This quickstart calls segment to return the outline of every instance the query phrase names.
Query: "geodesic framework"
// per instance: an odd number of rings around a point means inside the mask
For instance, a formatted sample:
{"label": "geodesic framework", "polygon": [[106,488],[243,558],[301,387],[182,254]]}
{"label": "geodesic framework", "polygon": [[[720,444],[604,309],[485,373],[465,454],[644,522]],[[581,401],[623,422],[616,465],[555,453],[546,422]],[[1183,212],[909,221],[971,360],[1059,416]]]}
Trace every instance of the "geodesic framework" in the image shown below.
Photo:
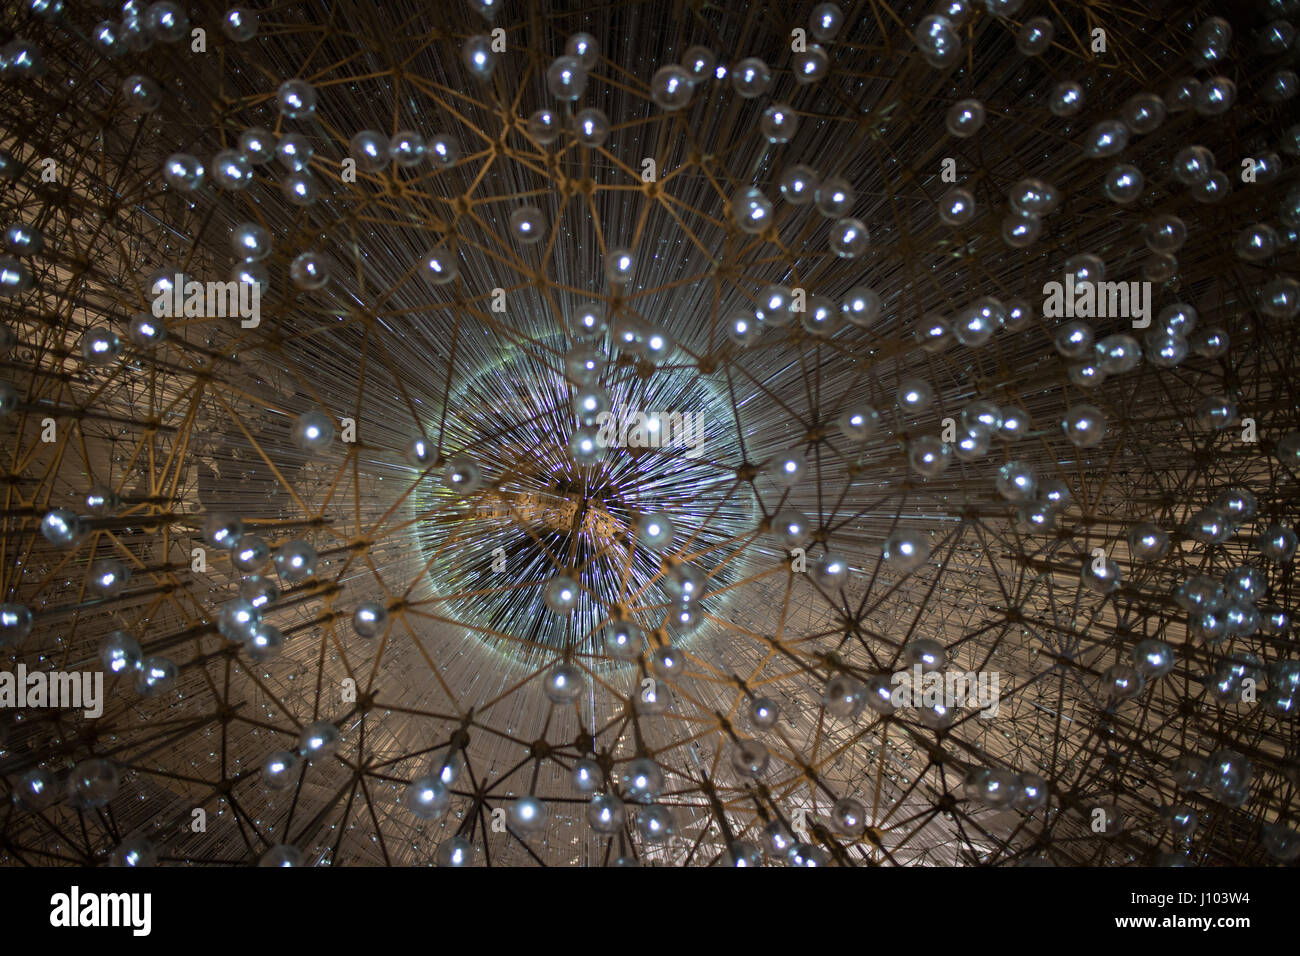
{"label": "geodesic framework", "polygon": [[[31,706],[0,711],[5,805],[0,852],[7,863],[593,864],[1235,864],[1293,861],[1300,849],[1295,823],[1294,505],[1300,454],[1295,387],[1298,193],[1294,9],[1043,4],[833,5],[295,3],[237,15],[206,2],[84,10],[41,1],[5,12],[2,130],[5,492],[0,640],[11,670],[106,671],[104,714]],[[1149,282],[1149,316],[1047,317],[1047,283]],[[259,314],[153,314],[159,277],[258,286]],[[996,680],[984,709],[890,696],[913,669]],[[603,409],[656,435],[601,434]]]}

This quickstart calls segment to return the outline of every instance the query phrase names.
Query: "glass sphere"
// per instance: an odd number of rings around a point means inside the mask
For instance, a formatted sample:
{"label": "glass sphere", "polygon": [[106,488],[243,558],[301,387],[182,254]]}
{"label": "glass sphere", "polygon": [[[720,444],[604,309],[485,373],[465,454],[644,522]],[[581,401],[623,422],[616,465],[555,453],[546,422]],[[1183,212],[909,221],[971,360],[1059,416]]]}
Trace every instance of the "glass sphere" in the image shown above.
{"label": "glass sphere", "polygon": [[910,573],[925,564],[930,555],[930,546],[927,536],[918,531],[907,529],[896,529],[887,537],[882,550],[883,559],[887,565],[902,573]]}
{"label": "glass sphere", "polygon": [[249,635],[248,639],[245,643],[245,649],[252,660],[259,662],[269,661],[278,655],[283,649],[285,637],[282,631],[277,627],[267,623],[263,623]]}
{"label": "glass sphere", "polygon": [[320,193],[320,188],[316,179],[307,170],[294,170],[284,177],[281,183],[281,192],[285,199],[292,204],[305,207],[314,204]]}
{"label": "glass sphere", "polygon": [[810,526],[807,517],[796,511],[787,509],[780,512],[772,518],[771,525],[772,531],[787,549],[799,546],[807,537],[810,531]]}
{"label": "glass sphere", "polygon": [[560,575],[549,580],[544,588],[543,597],[548,609],[555,613],[560,614],[568,613],[576,606],[581,593],[579,585],[573,578],[566,575]]}
{"label": "glass sphere", "polygon": [[490,79],[497,62],[497,55],[492,46],[493,40],[487,35],[478,34],[467,37],[461,48],[461,60],[473,79],[479,82],[485,82]]}
{"label": "glass sphere", "polygon": [[1090,158],[1100,158],[1113,156],[1121,152],[1127,147],[1129,139],[1129,130],[1121,120],[1109,119],[1098,122],[1089,129],[1083,140],[1084,154]]}
{"label": "glass sphere", "polygon": [[545,229],[541,211],[535,206],[527,205],[515,209],[511,214],[509,221],[510,234],[519,241],[526,244],[532,244],[543,238]]}
{"label": "glass sphere", "polygon": [[273,134],[264,127],[256,126],[245,129],[240,135],[238,147],[249,163],[255,166],[267,163],[276,156],[277,145]]}
{"label": "glass sphere", "polygon": [[1176,180],[1185,185],[1194,185],[1203,183],[1210,178],[1215,169],[1215,160],[1213,154],[1203,146],[1193,145],[1180,149],[1173,158],[1172,175]]}
{"label": "glass sphere", "polygon": [[139,348],[150,349],[154,348],[166,339],[166,328],[162,320],[156,318],[149,313],[137,313],[132,319],[128,329],[128,339]]}
{"label": "glass sphere", "polygon": [[1278,247],[1277,232],[1265,223],[1255,223],[1244,228],[1238,235],[1234,244],[1234,252],[1239,258],[1251,262],[1263,262],[1273,256]]}
{"label": "glass sphere", "polygon": [[449,490],[457,494],[464,496],[472,493],[482,486],[483,480],[482,470],[475,461],[464,455],[459,455],[452,458],[445,467],[442,476],[442,484]]}
{"label": "glass sphere", "polygon": [[953,452],[960,461],[975,461],[987,454],[991,446],[991,431],[983,426],[976,426],[972,428],[967,428],[958,436],[953,446]]}
{"label": "glass sphere", "polygon": [[860,403],[856,403],[845,409],[837,418],[836,425],[841,436],[847,441],[855,445],[864,442],[877,433],[881,426],[882,420],[880,413],[872,406]]}
{"label": "glass sphere", "polygon": [[218,622],[218,631],[230,641],[244,642],[262,623],[262,611],[241,597],[227,602],[222,607]]}
{"label": "glass sphere", "polygon": [[746,841],[734,841],[728,845],[722,861],[724,866],[742,868],[751,868],[760,866],[762,861],[762,852],[758,846]]}
{"label": "glass sphere", "polygon": [[791,64],[793,76],[798,84],[807,84],[819,81],[829,73],[830,63],[827,53],[818,43],[808,44],[806,50],[793,52]]}
{"label": "glass sphere", "polygon": [[825,685],[822,699],[827,712],[837,717],[851,719],[860,713],[865,703],[866,694],[864,685],[854,677],[844,674],[837,674],[830,678]]}
{"label": "glass sphere", "polygon": [[1159,95],[1149,92],[1144,92],[1133,95],[1126,101],[1121,111],[1123,121],[1132,132],[1141,135],[1152,132],[1162,124],[1167,113],[1164,101]]}
{"label": "glass sphere", "polygon": [[247,8],[236,6],[226,10],[222,17],[221,24],[222,31],[232,42],[239,43],[247,42],[255,37],[258,31],[258,21],[256,12]]}
{"label": "glass sphere", "polygon": [[810,570],[812,578],[822,589],[833,590],[843,587],[847,583],[850,568],[847,560],[837,554],[827,552],[816,561]]}
{"label": "glass sphere", "polygon": [[258,863],[259,868],[263,867],[270,868],[288,868],[304,866],[303,854],[295,846],[280,844],[272,847],[261,857]]}
{"label": "glass sphere", "polygon": [[437,775],[427,774],[414,778],[407,786],[404,798],[404,803],[408,811],[418,819],[427,820],[437,819],[443,816],[448,808],[451,794],[447,785]]}
{"label": "glass sphere", "polygon": [[[553,703],[562,705],[572,703],[584,692],[586,681],[583,672],[573,664],[562,662],[553,666],[545,675],[543,681],[543,689],[548,699]],[[550,599],[547,606],[555,610]],[[576,589],[570,588],[569,590],[576,595]],[[548,586],[548,599],[550,590]]]}
{"label": "glass sphere", "polygon": [[1154,365],[1161,368],[1172,368],[1181,363],[1189,355],[1190,347],[1186,339],[1179,335],[1172,334],[1160,329],[1155,329],[1145,337],[1145,353],[1148,360]]}
{"label": "glass sphere", "polygon": [[317,104],[317,96],[313,87],[308,83],[299,79],[291,79],[281,84],[277,91],[277,104],[282,115],[289,119],[301,119],[311,116],[315,111]]}
{"label": "glass sphere", "polygon": [[297,256],[291,263],[289,272],[291,281],[297,288],[307,291],[319,290],[329,282],[329,265],[322,255],[314,251],[305,251]]}
{"label": "glass sphere", "polygon": [[622,829],[626,818],[625,805],[620,798],[612,794],[595,794],[588,805],[586,814],[589,825],[597,832],[607,834],[617,832]]}
{"label": "glass sphere", "polygon": [[1127,538],[1130,553],[1134,559],[1146,562],[1158,561],[1169,549],[1169,536],[1152,522],[1140,522],[1129,529]]}
{"label": "glass sphere", "polygon": [[869,286],[859,285],[849,290],[845,295],[842,306],[845,319],[851,324],[860,328],[870,328],[880,317],[882,306],[881,296]]}
{"label": "glass sphere", "polygon": [[1040,217],[1029,213],[1019,212],[1015,212],[1003,218],[1000,226],[1000,233],[1004,242],[1013,248],[1025,248],[1037,241],[1042,231],[1042,223]]}
{"label": "glass sphere", "polygon": [[1013,440],[1024,438],[1032,428],[1031,422],[1027,412],[1017,406],[1004,406],[1000,409],[1001,421],[999,432],[1001,437],[1006,439]]}
{"label": "glass sphere", "polygon": [[752,699],[749,704],[748,712],[751,726],[756,730],[769,730],[776,725],[780,712],[779,704],[771,698],[763,697]]}
{"label": "glass sphere", "polygon": [[1145,180],[1140,170],[1131,164],[1120,164],[1111,168],[1103,178],[1103,191],[1107,198],[1118,204],[1128,204],[1139,198],[1145,185]]}
{"label": "glass sphere", "polygon": [[1289,563],[1296,554],[1297,546],[1297,534],[1293,529],[1281,524],[1274,523],[1268,526],[1258,539],[1256,545],[1259,552],[1264,558],[1282,563]]}
{"label": "glass sphere", "polygon": [[775,484],[781,488],[790,488],[804,480],[809,472],[806,458],[798,451],[791,450],[775,455],[768,463],[765,470]]}
{"label": "glass sphere", "polygon": [[572,775],[575,787],[580,793],[589,794],[595,793],[599,789],[604,778],[604,773],[599,764],[594,760],[583,758],[575,762]]}
{"label": "glass sphere", "polygon": [[951,447],[934,436],[921,436],[908,443],[908,460],[911,470],[925,478],[936,478],[948,468],[952,455]]}
{"label": "glass sphere", "polygon": [[587,81],[587,73],[576,56],[565,55],[557,58],[548,67],[546,75],[547,87],[552,96],[561,101],[573,102],[579,99],[585,89]]}
{"label": "glass sphere", "polygon": [[854,218],[843,218],[832,225],[829,240],[832,250],[841,258],[855,258],[866,252],[869,245],[869,233],[864,223]]}
{"label": "glass sphere", "polygon": [[772,221],[773,206],[770,200],[756,186],[744,187],[737,192],[731,203],[732,214],[741,230],[750,234],[757,234],[766,230]]}
{"label": "glass sphere", "polygon": [[606,115],[601,109],[589,108],[579,111],[574,117],[574,126],[576,139],[581,145],[591,148],[601,147],[607,141],[610,130],[610,124]]}
{"label": "glass sphere", "polygon": [[741,738],[736,741],[731,753],[731,761],[733,769],[742,777],[752,779],[762,776],[766,771],[770,761],[770,755],[766,747],[759,741]]}
{"label": "glass sphere", "polygon": [[312,410],[297,416],[293,430],[293,440],[297,446],[310,454],[319,454],[328,450],[335,438],[335,427],[333,419],[322,411]]}
{"label": "glass sphere", "polygon": [[731,70],[732,86],[742,98],[755,98],[766,93],[771,84],[772,76],[767,64],[761,59],[756,57],[741,59]]}
{"label": "glass sphere", "polygon": [[770,285],[763,290],[758,299],[759,308],[757,314],[760,320],[767,325],[780,328],[788,325],[795,316],[792,290],[787,287],[779,285]]}
{"label": "glass sphere", "polygon": [[715,53],[707,47],[697,45],[686,49],[682,59],[682,65],[691,77],[692,83],[697,85],[714,76],[717,65],[717,58]]}
{"label": "glass sphere", "polygon": [[449,838],[440,843],[435,854],[435,862],[440,867],[460,868],[472,865],[475,855],[474,847],[470,840],[464,836],[456,835]]}
{"label": "glass sphere", "polygon": [[640,654],[644,644],[644,634],[636,624],[630,621],[616,621],[606,629],[604,637],[604,649],[611,658],[623,661],[636,659]]}
{"label": "glass sphere", "polygon": [[250,222],[245,222],[233,227],[231,234],[231,244],[234,254],[241,258],[252,261],[260,260],[269,255],[272,249],[272,242],[269,233],[260,225]]}
{"label": "glass sphere", "polygon": [[283,581],[290,584],[300,582],[315,574],[318,560],[316,549],[311,543],[303,539],[294,539],[280,546],[274,557],[275,568]]}
{"label": "glass sphere", "polygon": [[458,264],[456,255],[445,247],[439,246],[430,251],[425,257],[422,263],[422,272],[429,281],[436,285],[445,285],[453,281],[458,273]]}
{"label": "glass sphere", "polygon": [[439,134],[429,139],[427,145],[427,155],[437,169],[446,169],[454,166],[460,157],[460,148],[456,141],[449,136]]}
{"label": "glass sphere", "polygon": [[0,603],[0,647],[12,647],[30,634],[33,626],[33,616],[31,611],[24,605],[13,602]]}
{"label": "glass sphere", "polygon": [[662,794],[665,782],[662,770],[654,760],[646,757],[640,757],[631,760],[621,775],[621,782],[627,798],[640,803],[651,803]]}
{"label": "glass sphere", "polygon": [[990,297],[985,297],[963,308],[953,318],[953,330],[955,337],[960,344],[970,348],[977,348],[989,342],[1000,324],[999,315],[1003,308],[1000,302]]}
{"label": "glass sphere", "polygon": [[1169,214],[1157,214],[1143,224],[1143,237],[1146,244],[1151,251],[1158,253],[1172,254],[1180,250],[1186,240],[1187,234],[1186,224],[1179,217]]}
{"label": "glass sphere", "polygon": [[1090,324],[1081,320],[1071,320],[1062,324],[1055,332],[1053,338],[1054,345],[1059,354],[1066,358],[1073,359],[1083,358],[1095,351],[1094,334]]}
{"label": "glass sphere", "polygon": [[1053,88],[1049,97],[1049,109],[1055,116],[1064,118],[1076,115],[1082,108],[1086,99],[1084,90],[1081,84],[1073,80],[1068,80],[1057,83]]}
{"label": "glass sphere", "polygon": [[162,104],[162,90],[155,81],[146,76],[136,74],[128,77],[122,84],[121,91],[127,111],[136,115],[154,112]]}
{"label": "glass sphere", "polygon": [[1166,642],[1148,638],[1140,641],[1135,645],[1131,653],[1131,657],[1134,667],[1140,675],[1148,679],[1157,679],[1171,673],[1176,664],[1176,655]]}
{"label": "glass sphere", "polygon": [[977,99],[967,98],[954,103],[947,113],[945,119],[946,128],[951,135],[960,138],[968,138],[973,136],[983,127],[985,120],[985,110],[982,104]]}
{"label": "glass sphere", "polygon": [[856,195],[850,183],[842,177],[830,177],[817,184],[814,193],[814,200],[819,212],[827,218],[838,218],[846,216],[851,211],[856,199]]}
{"label": "glass sphere", "polygon": [[1040,56],[1050,48],[1055,35],[1055,27],[1051,20],[1042,16],[1036,16],[1025,21],[1020,28],[1016,37],[1016,47],[1024,56]]}
{"label": "glass sphere", "polygon": [[518,833],[527,835],[540,832],[546,827],[548,811],[547,805],[536,797],[528,795],[517,798],[511,803],[508,813],[511,829]]}
{"label": "glass sphere", "polygon": [[71,548],[79,544],[88,535],[89,529],[84,519],[67,509],[53,509],[44,515],[41,524],[41,532],[46,541],[57,548]]}
{"label": "glass sphere", "polygon": [[[1124,664],[1116,664],[1107,669],[1102,678],[1102,692],[1109,698],[1116,700],[1127,700],[1138,696],[1144,688],[1145,682],[1142,674],[1134,668]],[[1105,588],[1094,586],[1094,590],[1105,591]]]}
{"label": "glass sphere", "polygon": [[[818,185],[817,172],[810,167],[800,164],[792,164],[783,170],[778,182],[780,192],[783,199],[792,205],[802,205],[813,199]],[[1296,206],[1300,210],[1300,198],[1298,196]],[[1300,211],[1296,215],[1300,218]]]}
{"label": "glass sphere", "polygon": [[946,192],[939,202],[938,211],[941,220],[946,224],[952,226],[958,226],[966,224],[974,218],[976,211],[976,205],[974,196],[970,191],[960,187],[954,187]]}
{"label": "glass sphere", "polygon": [[1025,462],[1014,460],[1002,465],[998,470],[995,483],[996,489],[1003,498],[1014,503],[1024,502],[1034,498],[1037,490],[1037,480],[1031,466]]}
{"label": "glass sphere", "polygon": [[765,109],[760,119],[760,131],[771,144],[784,144],[789,143],[798,127],[798,115],[790,106],[783,104],[773,104]]}
{"label": "glass sphere", "polygon": [[865,808],[861,802],[853,798],[841,798],[832,805],[830,815],[831,827],[841,834],[853,838],[860,836],[865,826],[867,817]]}
{"label": "glass sphere", "polygon": [[338,728],[330,721],[318,721],[309,724],[303,728],[299,735],[298,748],[299,754],[308,761],[325,760],[336,754],[342,742]]}
{"label": "glass sphere", "polygon": [[1089,404],[1079,404],[1072,407],[1063,418],[1062,426],[1067,439],[1078,448],[1091,448],[1101,443],[1108,431],[1105,417],[1101,410]]}
{"label": "glass sphere", "polygon": [[121,781],[120,773],[112,761],[104,758],[90,758],[77,763],[74,767],[67,781],[67,790],[69,801],[79,809],[97,809],[105,806],[119,793]]}
{"label": "glass sphere", "polygon": [[183,153],[174,153],[164,162],[163,173],[164,179],[172,188],[185,192],[193,192],[201,185],[205,171],[201,162],[194,156]]}
{"label": "glass sphere", "polygon": [[755,314],[747,312],[741,312],[732,315],[727,321],[726,327],[729,338],[741,348],[747,348],[753,344],[762,333],[762,322]]}
{"label": "glass sphere", "polygon": [[[387,144],[389,158],[401,168],[414,168],[427,159],[428,147],[424,138],[420,133],[409,130],[402,130],[394,134]],[[290,168],[301,168],[297,156],[291,162]],[[285,141],[281,140],[282,149]]]}
{"label": "glass sphere", "polygon": [[173,689],[179,677],[179,667],[167,657],[154,656],[144,659],[135,674],[134,689],[144,698],[156,698]]}
{"label": "glass sphere", "polygon": [[923,56],[930,65],[937,68],[952,65],[960,54],[961,48],[960,39],[951,21],[946,17],[938,15],[930,15],[922,19],[913,31],[913,38]]}
{"label": "glass sphere", "polygon": [[605,258],[605,273],[611,283],[626,283],[630,281],[635,273],[636,263],[635,253],[631,249],[621,247],[610,249]]}
{"label": "glass sphere", "polygon": [[1201,83],[1196,92],[1194,106],[1196,112],[1203,116],[1212,116],[1221,115],[1231,108],[1236,99],[1236,84],[1230,79],[1224,76],[1217,76]]}
{"label": "glass sphere", "polygon": [[246,573],[255,573],[263,569],[270,559],[271,553],[270,547],[264,539],[256,535],[243,535],[231,553],[231,561],[237,569]]}
{"label": "glass sphere", "polygon": [[35,767],[22,774],[13,791],[13,800],[19,807],[31,811],[40,811],[52,805],[58,798],[57,784],[55,774],[44,767]]}
{"label": "glass sphere", "polygon": [[943,350],[955,341],[955,336],[950,322],[942,316],[933,313],[925,316],[918,322],[914,336],[925,352],[933,354]]}
{"label": "glass sphere", "polygon": [[844,21],[844,13],[836,3],[824,2],[815,6],[809,15],[809,33],[820,42],[828,42],[835,39],[842,28]]}
{"label": "glass sphere", "polygon": [[80,348],[83,361],[90,365],[107,365],[119,358],[124,348],[122,341],[114,332],[105,328],[91,328],[84,333],[81,339]]}
{"label": "glass sphere", "polygon": [[565,51],[567,55],[577,58],[583,70],[589,70],[597,65],[600,55],[597,40],[592,34],[585,32],[580,32],[569,37],[566,43]]}
{"label": "glass sphere", "polygon": [[540,145],[545,146],[550,145],[558,139],[563,130],[561,117],[553,111],[545,109],[539,109],[530,115],[526,124],[526,131],[528,136]]}
{"label": "glass sphere", "polygon": [[661,67],[654,75],[651,81],[651,98],[662,110],[673,111],[682,109],[689,104],[694,88],[694,81],[690,73],[681,66],[673,64]]}
{"label": "glass sphere", "polygon": [[386,626],[390,615],[384,604],[378,601],[367,601],[358,605],[352,616],[352,628],[362,638],[372,638],[382,633]]}

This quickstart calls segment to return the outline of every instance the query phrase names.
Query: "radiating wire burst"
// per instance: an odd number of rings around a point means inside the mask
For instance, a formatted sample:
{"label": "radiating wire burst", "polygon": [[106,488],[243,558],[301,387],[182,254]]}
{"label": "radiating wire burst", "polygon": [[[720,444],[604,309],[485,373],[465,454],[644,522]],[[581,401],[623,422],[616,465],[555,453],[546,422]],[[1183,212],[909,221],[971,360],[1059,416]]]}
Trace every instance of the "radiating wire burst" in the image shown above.
{"label": "radiating wire burst", "polygon": [[13,803],[0,825],[4,863],[673,865],[1256,864],[1299,857],[1294,565],[1300,410],[1295,389],[1300,141],[1292,0],[1238,10],[1018,1],[824,4],[290,2],[258,10],[132,1],[105,13],[42,0],[3,13],[0,164],[5,252],[0,259],[0,447],[6,460],[0,636],[7,672],[105,676],[102,714],[0,688],[0,778]]}

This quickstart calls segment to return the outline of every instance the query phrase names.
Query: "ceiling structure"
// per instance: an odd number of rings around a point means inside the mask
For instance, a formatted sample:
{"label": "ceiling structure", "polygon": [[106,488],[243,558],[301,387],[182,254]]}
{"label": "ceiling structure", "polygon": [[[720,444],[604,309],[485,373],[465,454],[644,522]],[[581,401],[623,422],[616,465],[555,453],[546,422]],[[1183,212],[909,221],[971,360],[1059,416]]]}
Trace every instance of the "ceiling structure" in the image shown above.
{"label": "ceiling structure", "polygon": [[[1217,6],[1036,3],[540,3],[289,2],[241,12],[210,4],[77,5],[39,0],[5,11],[0,105],[3,522],[0,645],[8,671],[106,672],[102,716],[55,707],[0,708],[0,857],[6,864],[599,865],[1225,865],[1291,862],[1299,855],[1294,553],[1300,417],[1296,383],[1300,196],[1294,3]],[[156,280],[180,275],[204,291],[241,276],[260,290],[256,317],[205,307],[159,318]],[[1130,314],[1051,316],[1049,282],[1134,282]],[[979,706],[889,695],[913,668],[976,680]]]}

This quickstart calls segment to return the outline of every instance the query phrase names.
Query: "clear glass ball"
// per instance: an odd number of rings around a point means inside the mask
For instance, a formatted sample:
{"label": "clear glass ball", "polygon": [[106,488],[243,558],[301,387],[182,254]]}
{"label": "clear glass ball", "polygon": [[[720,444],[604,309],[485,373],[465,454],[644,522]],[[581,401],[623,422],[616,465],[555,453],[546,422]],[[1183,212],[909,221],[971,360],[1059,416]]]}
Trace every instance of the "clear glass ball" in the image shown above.
{"label": "clear glass ball", "polygon": [[672,64],[661,67],[651,79],[651,98],[660,108],[669,111],[681,110],[689,104],[694,88],[694,80],[690,72],[680,65]]}
{"label": "clear glass ball", "polygon": [[552,96],[561,101],[574,102],[580,98],[587,84],[587,72],[577,57],[566,55],[556,58],[548,67],[546,75],[547,87]]}
{"label": "clear glass ball", "polygon": [[755,98],[766,93],[772,82],[771,71],[765,62],[756,56],[740,60],[731,70],[731,77],[733,88],[743,98]]}
{"label": "clear glass ball", "polygon": [[316,111],[317,97],[315,89],[308,82],[298,79],[290,79],[281,84],[277,91],[277,105],[282,115],[289,119],[301,119],[309,117]]}
{"label": "clear glass ball", "polygon": [[950,107],[945,117],[945,125],[950,134],[959,138],[969,138],[975,135],[983,127],[985,120],[985,109],[981,102],[971,97],[958,101]]}

